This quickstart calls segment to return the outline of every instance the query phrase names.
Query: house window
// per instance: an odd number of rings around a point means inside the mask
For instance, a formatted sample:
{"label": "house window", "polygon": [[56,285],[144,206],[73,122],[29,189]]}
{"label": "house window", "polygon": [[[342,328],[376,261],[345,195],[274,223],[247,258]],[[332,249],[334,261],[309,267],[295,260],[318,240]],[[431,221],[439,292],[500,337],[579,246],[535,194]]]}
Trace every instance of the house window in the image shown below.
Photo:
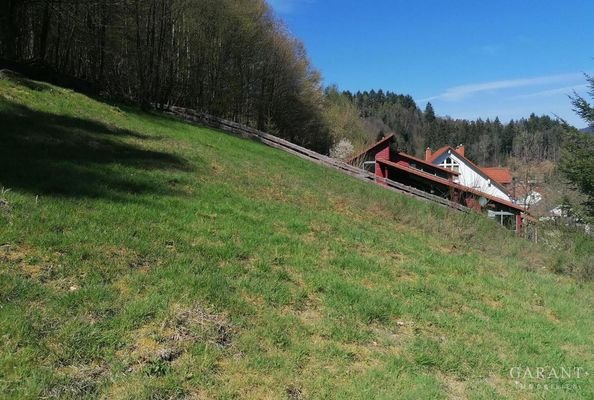
{"label": "house window", "polygon": [[459,172],[459,164],[454,160],[450,157],[449,157],[441,163],[440,166],[443,168],[449,169],[454,171]]}

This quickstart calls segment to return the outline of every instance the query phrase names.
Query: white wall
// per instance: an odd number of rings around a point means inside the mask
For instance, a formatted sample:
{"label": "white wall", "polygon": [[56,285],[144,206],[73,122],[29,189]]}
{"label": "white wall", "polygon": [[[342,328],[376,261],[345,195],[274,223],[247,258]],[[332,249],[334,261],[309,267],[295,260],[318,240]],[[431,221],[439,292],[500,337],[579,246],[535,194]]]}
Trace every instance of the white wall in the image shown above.
{"label": "white wall", "polygon": [[512,201],[511,197],[495,185],[490,183],[489,179],[478,173],[464,160],[459,157],[453,151],[450,155],[449,150],[432,162],[435,165],[439,165],[445,160],[450,157],[460,165],[458,180],[457,183],[481,191],[485,193],[508,201]]}

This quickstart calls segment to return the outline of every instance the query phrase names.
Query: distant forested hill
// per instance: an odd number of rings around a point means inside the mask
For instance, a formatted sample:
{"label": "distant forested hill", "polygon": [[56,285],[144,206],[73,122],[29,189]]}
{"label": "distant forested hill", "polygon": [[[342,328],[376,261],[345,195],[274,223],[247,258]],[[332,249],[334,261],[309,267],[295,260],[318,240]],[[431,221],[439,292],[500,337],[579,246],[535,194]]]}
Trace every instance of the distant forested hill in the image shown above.
{"label": "distant forested hill", "polygon": [[361,122],[357,127],[360,136],[372,141],[390,132],[396,132],[399,148],[421,157],[427,147],[437,148],[446,145],[465,144],[467,156],[480,164],[497,165],[504,164],[509,157],[518,157],[528,162],[548,160],[557,161],[560,156],[560,150],[564,133],[573,129],[562,122],[547,116],[539,116],[532,114],[527,117],[504,124],[499,119],[470,121],[438,116],[430,102],[424,110],[420,110],[411,96],[376,90],[353,93],[347,91],[341,92],[334,87],[326,90],[327,99],[335,105],[342,104],[343,109],[347,105],[355,109]]}

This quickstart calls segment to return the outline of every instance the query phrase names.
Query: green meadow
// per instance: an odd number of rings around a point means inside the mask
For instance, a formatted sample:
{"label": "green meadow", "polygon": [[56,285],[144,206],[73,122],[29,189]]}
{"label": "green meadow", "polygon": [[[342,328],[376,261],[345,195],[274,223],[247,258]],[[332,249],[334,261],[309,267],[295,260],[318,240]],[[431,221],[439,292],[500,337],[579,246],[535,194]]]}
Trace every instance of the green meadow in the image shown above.
{"label": "green meadow", "polygon": [[[519,239],[482,216],[460,214],[384,190],[258,143],[125,106],[99,101],[63,88],[4,74],[0,88],[0,397],[11,399],[46,398],[85,399],[594,399],[594,301],[592,281],[569,274],[554,273],[594,260],[591,242],[554,250]],[[531,376],[524,371],[538,368],[581,369],[590,375]]]}

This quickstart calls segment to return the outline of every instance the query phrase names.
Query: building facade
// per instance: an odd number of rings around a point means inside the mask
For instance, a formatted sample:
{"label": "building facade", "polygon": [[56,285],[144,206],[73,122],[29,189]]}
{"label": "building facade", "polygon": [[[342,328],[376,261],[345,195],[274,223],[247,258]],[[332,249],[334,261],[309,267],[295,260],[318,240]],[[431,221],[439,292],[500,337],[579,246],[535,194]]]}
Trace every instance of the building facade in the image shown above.
{"label": "building facade", "polygon": [[[435,165],[458,172],[456,183],[510,202],[513,201],[512,197],[506,185],[511,184],[511,175],[508,170],[506,175],[505,168],[481,168],[464,156],[464,146],[460,146],[456,148],[449,146],[445,146],[433,153],[429,147],[426,151],[426,161],[430,162]],[[505,181],[501,182],[494,178],[496,173],[500,176],[509,176],[510,182]]]}

